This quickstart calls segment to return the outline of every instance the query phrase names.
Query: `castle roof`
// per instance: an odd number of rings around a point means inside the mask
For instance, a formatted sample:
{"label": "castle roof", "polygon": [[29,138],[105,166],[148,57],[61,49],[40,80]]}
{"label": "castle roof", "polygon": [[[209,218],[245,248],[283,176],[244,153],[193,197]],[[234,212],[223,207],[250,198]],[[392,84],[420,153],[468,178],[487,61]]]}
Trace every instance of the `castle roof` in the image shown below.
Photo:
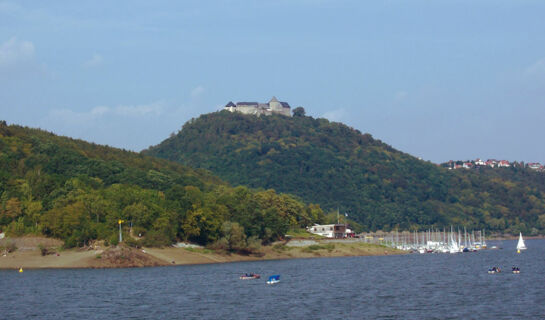
{"label": "castle roof", "polygon": [[281,105],[285,108],[290,108],[290,105],[286,102],[280,102]]}
{"label": "castle roof", "polygon": [[275,96],[273,96],[269,102],[269,103],[272,102],[279,102]]}
{"label": "castle roof", "polygon": [[237,102],[236,104],[237,106],[242,105],[258,105],[258,102]]}
{"label": "castle roof", "polygon": [[226,105],[225,107],[236,107],[236,105],[231,101],[229,101]]}

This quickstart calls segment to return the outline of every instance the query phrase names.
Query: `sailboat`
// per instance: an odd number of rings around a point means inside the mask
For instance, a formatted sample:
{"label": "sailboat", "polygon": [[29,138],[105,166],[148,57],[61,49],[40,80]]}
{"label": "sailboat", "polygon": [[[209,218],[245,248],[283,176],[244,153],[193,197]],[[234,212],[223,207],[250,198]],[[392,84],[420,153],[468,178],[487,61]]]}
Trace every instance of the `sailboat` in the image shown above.
{"label": "sailboat", "polygon": [[451,228],[450,239],[449,252],[452,253],[456,253],[460,252],[460,249],[458,244],[454,238],[452,229],[452,225]]}
{"label": "sailboat", "polygon": [[517,245],[517,252],[521,251],[519,250],[524,250],[528,249],[526,248],[521,232],[519,235],[519,239]]}

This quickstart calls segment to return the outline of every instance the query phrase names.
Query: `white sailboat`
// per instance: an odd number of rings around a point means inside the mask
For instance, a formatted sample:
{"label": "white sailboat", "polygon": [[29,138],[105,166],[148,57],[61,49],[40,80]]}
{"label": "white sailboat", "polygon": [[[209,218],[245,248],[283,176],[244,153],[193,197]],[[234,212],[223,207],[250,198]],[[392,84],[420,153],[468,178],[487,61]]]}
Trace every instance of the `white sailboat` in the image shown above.
{"label": "white sailboat", "polygon": [[519,239],[517,245],[517,251],[524,250],[528,249],[526,248],[521,232],[519,235]]}
{"label": "white sailboat", "polygon": [[449,252],[452,253],[456,253],[460,252],[460,249],[458,244],[454,238],[452,230],[452,226],[451,228],[450,239]]}

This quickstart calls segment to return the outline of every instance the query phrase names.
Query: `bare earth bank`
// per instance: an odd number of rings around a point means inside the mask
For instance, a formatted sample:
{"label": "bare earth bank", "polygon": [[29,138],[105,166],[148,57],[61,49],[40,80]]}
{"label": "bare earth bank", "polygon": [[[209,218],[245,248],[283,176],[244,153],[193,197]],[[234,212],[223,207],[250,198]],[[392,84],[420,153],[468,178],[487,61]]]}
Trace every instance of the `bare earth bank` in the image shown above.
{"label": "bare earth bank", "polygon": [[282,243],[262,247],[260,255],[227,254],[199,248],[180,248],[176,247],[160,248],[144,248],[140,249],[130,248],[122,245],[115,247],[60,250],[49,249],[48,254],[43,255],[38,245],[45,243],[52,246],[52,239],[33,237],[17,238],[18,243],[17,250],[6,254],[2,252],[0,256],[0,269],[9,269],[66,268],[115,268],[177,265],[223,263],[241,261],[254,261],[278,259],[355,256],[375,256],[382,255],[403,254],[404,252],[394,249],[360,242],[340,241],[333,242],[325,240],[313,241],[311,245],[303,241],[299,245],[295,239],[291,243],[296,245],[286,245]]}

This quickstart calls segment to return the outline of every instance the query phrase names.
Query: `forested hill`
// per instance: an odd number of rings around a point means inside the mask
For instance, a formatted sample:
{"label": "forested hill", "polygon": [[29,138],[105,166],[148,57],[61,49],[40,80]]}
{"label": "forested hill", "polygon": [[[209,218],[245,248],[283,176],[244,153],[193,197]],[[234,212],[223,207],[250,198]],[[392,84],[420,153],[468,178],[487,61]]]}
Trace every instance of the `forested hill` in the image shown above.
{"label": "forested hill", "polygon": [[123,233],[132,233],[134,238],[124,234],[127,242],[141,241],[144,245],[164,245],[180,240],[189,240],[204,244],[216,244],[227,250],[242,251],[283,236],[288,228],[308,225],[323,218],[323,213],[319,206],[303,204],[292,196],[284,194],[280,195],[271,190],[256,191],[243,187],[233,188],[205,170],[189,168],[180,164],[135,153],[59,136],[40,130],[10,125],[0,120],[0,229],[9,235],[42,234],[63,239],[68,247],[81,245],[95,239],[103,239],[115,244],[118,236],[118,219],[124,220]]}
{"label": "forested hill", "polygon": [[304,116],[285,117],[276,115],[259,117],[223,111],[204,115],[185,124],[180,132],[142,153],[177,161],[193,167],[208,169],[233,184],[274,189],[278,191],[299,195],[303,200],[318,203],[324,208],[331,210],[339,209],[371,230],[396,228],[407,229],[464,225],[470,228],[486,228],[493,231],[536,233],[545,231],[545,184],[543,175],[526,169],[510,168],[472,172],[450,171],[396,150],[380,141],[340,123]]}

